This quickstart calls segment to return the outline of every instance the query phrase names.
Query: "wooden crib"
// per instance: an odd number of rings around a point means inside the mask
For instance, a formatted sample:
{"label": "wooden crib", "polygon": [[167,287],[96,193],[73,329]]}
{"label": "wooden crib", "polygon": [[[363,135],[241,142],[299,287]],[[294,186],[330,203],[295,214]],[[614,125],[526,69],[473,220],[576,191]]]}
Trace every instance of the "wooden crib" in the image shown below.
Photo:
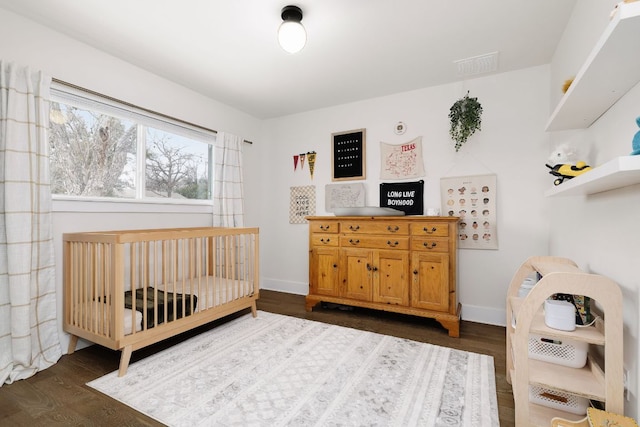
{"label": "wooden crib", "polygon": [[234,228],[208,227],[204,228],[189,228],[68,233],[63,235],[64,253],[63,279],[64,283],[64,330],[72,335],[68,351],[73,354],[79,337],[115,350],[122,350],[118,376],[125,374],[133,351],[244,309],[251,308],[252,314],[256,317],[256,301],[259,297],[259,230],[255,228]]}

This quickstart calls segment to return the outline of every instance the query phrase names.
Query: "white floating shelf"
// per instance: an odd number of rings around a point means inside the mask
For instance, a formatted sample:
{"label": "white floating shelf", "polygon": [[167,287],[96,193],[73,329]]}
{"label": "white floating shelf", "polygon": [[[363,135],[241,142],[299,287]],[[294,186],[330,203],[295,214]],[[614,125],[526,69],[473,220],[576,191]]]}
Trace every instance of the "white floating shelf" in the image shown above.
{"label": "white floating shelf", "polygon": [[640,183],[640,155],[634,156],[626,156],[618,157],[581,175],[571,179],[567,180],[545,192],[545,197],[558,196],[568,196],[593,194]]}
{"label": "white floating shelf", "polygon": [[575,77],[571,85],[560,101],[545,127],[547,131],[588,128],[619,99],[640,81],[640,55],[638,51],[638,41],[640,41],[640,2],[619,5],[619,9],[607,27],[584,64]]}

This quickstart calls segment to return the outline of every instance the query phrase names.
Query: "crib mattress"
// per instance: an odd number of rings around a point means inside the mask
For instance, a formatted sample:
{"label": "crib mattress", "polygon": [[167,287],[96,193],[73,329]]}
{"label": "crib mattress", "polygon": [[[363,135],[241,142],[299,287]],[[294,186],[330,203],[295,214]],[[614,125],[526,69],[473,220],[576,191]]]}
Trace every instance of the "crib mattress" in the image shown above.
{"label": "crib mattress", "polygon": [[253,294],[253,282],[247,280],[229,279],[216,276],[204,276],[199,278],[179,280],[174,284],[159,284],[154,286],[159,290],[164,290],[186,294],[191,294],[198,297],[198,305],[194,312],[210,308],[244,297],[249,296]]}
{"label": "crib mattress", "polygon": [[[76,307],[76,317],[79,318],[86,319],[86,324],[90,326],[85,329],[92,330],[99,325],[108,325],[108,306],[104,304],[91,303],[90,306],[87,304],[81,304]],[[135,331],[138,332],[142,330],[142,324],[143,316],[141,312],[128,309],[124,309],[123,313],[124,329],[124,334],[127,335],[133,333],[133,325],[135,325]]]}
{"label": "crib mattress", "polygon": [[[177,303],[176,318],[212,308],[243,297],[253,295],[253,285],[251,281],[232,279],[210,276],[188,280],[180,280],[173,284],[162,284],[154,285],[158,290],[158,304],[166,304],[169,300],[167,317],[169,321],[173,320],[173,304],[174,294],[178,298]],[[143,329],[143,288],[136,289],[136,310],[132,310],[132,291],[125,292],[124,324],[124,335],[132,334],[134,325],[137,333]],[[90,325],[108,325],[108,306],[92,302],[89,307],[83,303],[76,307],[76,315],[80,317],[87,317],[86,322]],[[154,287],[150,285],[147,289],[147,314],[146,319],[147,329],[154,327]],[[159,308],[158,313],[158,324],[164,323],[164,308]],[[182,300],[185,296],[185,310],[182,314]],[[194,301],[192,309],[189,295],[193,295]]]}

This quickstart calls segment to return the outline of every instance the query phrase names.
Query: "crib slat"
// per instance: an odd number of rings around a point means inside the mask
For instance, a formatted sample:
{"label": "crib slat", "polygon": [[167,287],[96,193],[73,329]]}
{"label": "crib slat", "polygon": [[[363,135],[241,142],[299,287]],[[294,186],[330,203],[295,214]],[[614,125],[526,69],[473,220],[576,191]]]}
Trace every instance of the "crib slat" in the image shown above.
{"label": "crib slat", "polygon": [[[124,249],[123,245],[110,244],[112,262],[109,267],[112,280],[110,283],[112,288],[109,294],[111,300],[110,311],[112,317],[109,322],[110,324],[110,334],[116,342],[120,341],[124,335],[124,287],[124,272],[125,262]],[[135,327],[131,328],[135,331]]]}

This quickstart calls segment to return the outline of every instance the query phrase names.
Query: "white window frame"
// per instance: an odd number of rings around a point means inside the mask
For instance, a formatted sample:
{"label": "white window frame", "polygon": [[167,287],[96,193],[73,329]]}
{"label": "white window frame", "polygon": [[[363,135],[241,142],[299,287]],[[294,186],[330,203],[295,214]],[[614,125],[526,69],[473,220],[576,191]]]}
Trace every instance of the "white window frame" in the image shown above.
{"label": "white window frame", "polygon": [[[131,212],[140,213],[148,212],[153,213],[211,213],[213,205],[213,185],[215,176],[213,159],[209,158],[210,164],[209,190],[211,195],[211,199],[177,199],[144,197],[141,184],[145,180],[146,159],[142,156],[137,156],[136,193],[136,198],[94,197],[75,196],[52,194],[52,212],[86,212],[127,213]],[[77,88],[53,82],[51,86],[51,101],[97,110],[114,116],[136,121],[139,136],[149,127],[178,135],[200,140],[206,139],[212,148],[215,142],[216,135],[215,131],[208,130],[167,116],[136,107],[126,103]],[[145,152],[146,147],[145,137],[137,139],[137,153]]]}

